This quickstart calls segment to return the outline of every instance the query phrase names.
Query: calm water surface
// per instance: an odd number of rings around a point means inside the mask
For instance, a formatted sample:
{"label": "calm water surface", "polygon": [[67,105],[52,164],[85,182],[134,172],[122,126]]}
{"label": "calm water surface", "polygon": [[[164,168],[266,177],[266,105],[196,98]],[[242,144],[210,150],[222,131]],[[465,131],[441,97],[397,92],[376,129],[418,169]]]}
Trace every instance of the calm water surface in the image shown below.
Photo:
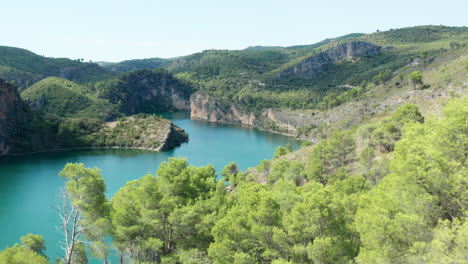
{"label": "calm water surface", "polygon": [[27,233],[40,234],[46,239],[47,253],[51,260],[57,258],[59,253],[57,242],[61,240],[60,234],[55,228],[59,222],[59,218],[53,207],[57,202],[57,197],[60,188],[64,187],[64,180],[57,176],[67,162],[78,162],[83,163],[88,167],[100,167],[107,186],[107,194],[109,198],[114,194],[128,181],[139,178],[147,174],[154,174],[161,162],[165,161],[170,157],[186,157],[191,165],[204,166],[210,163],[215,167],[218,173],[231,161],[235,161],[242,170],[256,165],[262,160],[271,158],[276,147],[290,143],[296,150],[301,143],[284,136],[261,131],[256,129],[230,125],[214,124],[206,122],[190,120],[187,114],[167,114],[165,116],[188,132],[190,140],[173,150],[159,153],[135,150],[96,150],[74,151],[36,154],[27,156],[7,158],[0,160],[0,250],[19,242],[19,238]]}

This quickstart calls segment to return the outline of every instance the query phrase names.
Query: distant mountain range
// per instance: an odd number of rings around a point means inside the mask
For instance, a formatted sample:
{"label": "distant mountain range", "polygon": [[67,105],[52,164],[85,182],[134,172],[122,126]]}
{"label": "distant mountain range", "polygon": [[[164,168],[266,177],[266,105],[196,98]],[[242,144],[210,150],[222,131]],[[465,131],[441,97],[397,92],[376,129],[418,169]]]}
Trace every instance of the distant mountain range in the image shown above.
{"label": "distant mountain range", "polygon": [[[215,122],[242,123],[280,132],[295,133],[301,127],[310,127],[311,121],[303,120],[294,125],[290,124],[292,119],[300,120],[290,115],[294,111],[326,112],[346,103],[366,98],[366,102],[383,100],[392,94],[403,94],[404,90],[448,87],[468,81],[459,71],[463,71],[463,58],[467,55],[468,27],[418,26],[368,34],[354,33],[313,44],[287,47],[267,46],[255,46],[240,50],[207,50],[187,56],[168,59],[154,58],[131,60],[115,63],[102,62],[94,63],[62,58],[47,58],[23,49],[8,47],[0,47],[0,77],[21,88],[23,99],[29,99],[31,105],[42,106],[41,111],[65,117],[85,117],[109,120],[125,115],[143,113],[154,113],[168,111],[191,111],[193,117]],[[268,109],[286,112],[282,119],[265,118]],[[409,76],[414,70],[423,78],[417,83],[410,80]]]}

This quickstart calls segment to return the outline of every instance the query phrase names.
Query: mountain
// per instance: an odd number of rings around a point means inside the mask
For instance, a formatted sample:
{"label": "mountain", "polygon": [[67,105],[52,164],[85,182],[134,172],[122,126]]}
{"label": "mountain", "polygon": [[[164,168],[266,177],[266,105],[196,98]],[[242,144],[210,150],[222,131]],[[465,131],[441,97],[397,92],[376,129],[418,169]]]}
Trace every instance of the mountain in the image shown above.
{"label": "mountain", "polygon": [[[465,81],[464,59],[467,54],[468,27],[419,26],[365,34],[356,33],[325,40],[315,44],[286,47],[252,47],[242,50],[208,50],[187,56],[169,59],[158,58],[126,61],[115,64],[100,63],[105,69],[96,64],[73,62],[81,67],[93,65],[100,69],[95,81],[81,85],[69,83],[65,85],[58,84],[58,79],[47,79],[25,90],[22,96],[31,98],[41,105],[43,95],[49,95],[46,111],[60,115],[108,119],[106,110],[103,116],[91,115],[111,105],[117,106],[119,112],[129,115],[170,111],[191,111],[193,118],[219,122],[248,124],[264,129],[315,140],[317,135],[310,132],[324,124],[345,128],[357,123],[373,114],[379,114],[399,106],[407,99],[424,102],[423,97],[438,97],[454,91],[462,94]],[[44,78],[35,74],[40,70],[51,73],[65,71],[56,64],[61,61],[66,65],[70,60],[45,58],[23,50],[3,47],[10,54],[0,60],[0,65],[7,65],[26,78]],[[413,72],[420,77],[418,81],[409,78]],[[128,69],[133,71],[119,73]]]}
{"label": "mountain", "polygon": [[79,60],[73,60],[66,58],[50,58],[38,55],[28,50],[12,47],[0,46],[0,77],[24,88],[48,76],[56,76],[81,83],[92,82],[112,77],[113,73],[105,69],[94,63],[88,62],[83,62]]}
{"label": "mountain", "polygon": [[[461,96],[465,94],[467,82],[466,58],[468,54],[468,27],[421,26],[374,33],[336,42],[328,42],[306,55],[290,60],[264,73],[253,71],[235,76],[220,72],[219,75],[201,74],[190,68],[184,69],[175,75],[194,85],[198,92],[191,97],[192,117],[213,122],[238,123],[251,125],[264,129],[301,137],[315,141],[321,138],[320,133],[309,133],[325,127],[344,129],[387,111],[392,111],[406,102],[410,101],[424,109],[424,104],[430,104],[454,94]],[[422,75],[422,80],[410,79],[413,72]],[[209,62],[208,59],[199,58],[195,62]],[[414,35],[422,36],[416,42]],[[197,67],[209,67],[199,63]]]}

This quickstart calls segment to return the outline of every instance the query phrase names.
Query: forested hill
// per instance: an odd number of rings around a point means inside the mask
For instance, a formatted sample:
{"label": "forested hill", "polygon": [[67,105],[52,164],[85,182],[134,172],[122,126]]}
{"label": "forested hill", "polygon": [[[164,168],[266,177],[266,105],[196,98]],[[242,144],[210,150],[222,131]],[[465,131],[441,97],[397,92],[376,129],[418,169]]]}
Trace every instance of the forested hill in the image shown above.
{"label": "forested hill", "polygon": [[419,26],[408,28],[396,29],[368,34],[351,34],[309,45],[286,47],[252,47],[242,50],[208,50],[187,56],[164,60],[154,59],[155,63],[146,64],[153,59],[132,61],[133,69],[158,67],[166,69],[181,80],[193,86],[194,90],[205,92],[221,101],[259,112],[267,108],[300,110],[305,109],[324,110],[338,105],[349,99],[349,89],[355,88],[352,94],[358,94],[382,85],[387,86],[387,90],[394,89],[388,85],[391,81],[395,86],[404,87],[411,69],[420,71],[440,66],[440,57],[449,60],[458,54],[465,54],[468,41],[468,27]]}
{"label": "forested hill", "polygon": [[155,58],[150,58],[148,59],[140,59],[128,60],[116,63],[106,62],[97,62],[98,65],[109,70],[117,72],[126,72],[134,70],[145,69],[150,69],[159,68],[169,63],[169,59]]}
{"label": "forested hill", "polygon": [[38,55],[30,51],[24,49],[4,46],[0,46],[0,77],[16,85],[23,87],[27,87],[47,76],[56,76],[65,78],[74,81],[82,83],[96,81],[111,77],[114,74],[94,63],[88,62],[84,62],[80,59],[76,60],[72,60],[67,58],[51,58]]}
{"label": "forested hill", "polygon": [[356,33],[329,39],[314,44],[286,47],[250,47],[243,50],[208,50],[187,56],[168,59],[155,58],[125,61],[118,63],[87,63],[75,60],[47,58],[22,49],[9,47],[0,47],[0,77],[25,88],[48,76],[56,76],[91,86],[96,82],[106,80],[123,72],[134,70],[161,68],[166,70],[187,85],[193,87],[192,91],[202,91],[233,104],[257,111],[268,108],[303,109],[323,109],[340,101],[337,97],[352,87],[366,89],[368,84],[377,85],[386,83],[396,75],[406,74],[405,69],[418,64],[428,65],[438,57],[449,54],[458,49],[464,49],[468,40],[468,27],[419,26],[365,34]]}
{"label": "forested hill", "polygon": [[[5,81],[0,78],[0,158],[9,155],[20,155],[28,153],[55,151],[67,149],[106,148],[129,148],[159,151],[171,149],[188,140],[188,136],[183,129],[179,128],[170,121],[154,115],[139,114],[123,118],[117,107],[106,101],[95,97],[86,92],[86,88],[70,81],[56,77],[48,77],[22,93],[24,100],[20,97],[17,87]],[[111,120],[115,122],[103,122]]]}
{"label": "forested hill", "polygon": [[[97,64],[61,59],[46,58],[25,50],[0,46],[0,75],[21,85],[26,97],[49,100],[50,104],[45,106],[44,111],[53,114],[109,120],[120,115],[172,111],[191,111],[193,118],[217,122],[245,124],[314,141],[334,129],[346,129],[376,115],[386,115],[408,100],[419,106],[436,103],[437,98],[446,98],[450,93],[464,94],[466,85],[466,57],[468,53],[468,27],[419,26],[365,34],[352,34],[325,40],[315,44],[286,47],[250,47],[243,50],[208,50],[187,56],[168,59],[154,59],[132,60],[111,64],[101,63]],[[36,83],[47,76],[58,76],[81,84],[57,85],[57,79],[49,79]],[[54,100],[57,94],[64,95],[67,100]],[[94,112],[102,110],[104,114],[98,117]],[[75,105],[79,100],[85,100],[83,105]],[[65,107],[66,112],[60,112]]]}

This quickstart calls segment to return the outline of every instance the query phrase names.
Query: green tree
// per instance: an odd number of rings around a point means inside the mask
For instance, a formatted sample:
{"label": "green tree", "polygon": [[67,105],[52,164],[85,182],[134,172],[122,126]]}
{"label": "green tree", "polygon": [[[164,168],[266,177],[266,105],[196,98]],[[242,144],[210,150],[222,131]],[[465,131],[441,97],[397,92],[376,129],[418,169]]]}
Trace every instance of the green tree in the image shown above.
{"label": "green tree", "polygon": [[274,158],[278,158],[287,154],[288,153],[285,147],[281,146],[280,146],[278,147],[277,147],[274,153]]}
{"label": "green tree", "polygon": [[20,240],[23,246],[23,247],[27,248],[39,254],[40,255],[45,256],[45,251],[46,247],[45,246],[45,242],[42,236],[37,234],[36,235],[30,234],[25,235],[27,236],[22,236]]}
{"label": "green tree", "polygon": [[410,73],[409,78],[410,80],[413,84],[416,89],[416,86],[421,84],[423,83],[422,78],[423,77],[421,72],[419,71],[414,71]]}
{"label": "green tree", "polygon": [[255,263],[268,262],[279,257],[283,253],[281,248],[276,241],[276,234],[281,226],[281,218],[282,216],[279,205],[264,186],[254,183],[245,183],[238,191],[237,199],[226,215],[217,222],[212,230],[214,241],[210,246],[208,250],[208,255],[212,258],[214,263]]}
{"label": "green tree", "polygon": [[163,260],[177,259],[177,251],[197,248],[205,251],[212,239],[210,231],[215,219],[211,216],[216,212],[214,205],[222,204],[222,200],[210,200],[217,194],[215,181],[216,173],[211,165],[198,168],[189,166],[186,159],[170,158],[168,162],[161,164],[157,172],[157,177],[150,175],[128,183],[115,194],[111,201],[113,210],[112,215],[112,222],[115,229],[113,235],[115,244],[122,254],[126,253],[135,261],[159,262]]}
{"label": "green tree", "polygon": [[306,170],[308,178],[322,183],[326,184],[329,178],[335,174],[339,168],[346,165],[354,160],[355,141],[350,131],[336,132],[329,140],[322,140],[313,150],[308,159]]}
{"label": "green tree", "polygon": [[385,118],[380,121],[379,124],[372,133],[371,140],[373,145],[380,148],[381,151],[385,152],[389,152],[393,151],[396,142],[401,138],[404,125],[413,122],[424,122],[424,118],[418,110],[417,106],[410,104],[405,104],[397,109],[391,116],[390,118]]}
{"label": "green tree", "polygon": [[22,245],[16,244],[12,247],[8,247],[3,251],[0,252],[0,264],[32,264],[30,263],[39,264],[47,264],[49,263],[43,252],[45,250],[44,239],[39,235],[35,235],[29,234],[21,238]]}
{"label": "green tree", "polygon": [[424,254],[425,249],[437,245],[437,231],[431,232],[443,227],[446,220],[455,223],[465,218],[468,204],[465,198],[467,194],[466,187],[466,176],[468,172],[466,164],[468,120],[468,99],[451,100],[444,110],[444,119],[431,118],[424,123],[415,122],[409,123],[404,127],[403,137],[396,145],[393,159],[390,165],[391,173],[384,178],[379,185],[362,198],[356,217],[356,227],[360,234],[363,246],[357,259],[357,263],[407,263],[418,258],[416,254]]}
{"label": "green tree", "polygon": [[108,248],[104,240],[106,235],[110,234],[112,226],[110,219],[110,206],[105,195],[106,186],[99,170],[95,168],[93,169],[86,168],[83,164],[75,164],[69,163],[64,168],[59,175],[68,180],[66,184],[66,189],[73,206],[81,216],[80,225],[84,227],[83,235],[93,243],[89,243],[92,254],[106,262],[108,257]]}

